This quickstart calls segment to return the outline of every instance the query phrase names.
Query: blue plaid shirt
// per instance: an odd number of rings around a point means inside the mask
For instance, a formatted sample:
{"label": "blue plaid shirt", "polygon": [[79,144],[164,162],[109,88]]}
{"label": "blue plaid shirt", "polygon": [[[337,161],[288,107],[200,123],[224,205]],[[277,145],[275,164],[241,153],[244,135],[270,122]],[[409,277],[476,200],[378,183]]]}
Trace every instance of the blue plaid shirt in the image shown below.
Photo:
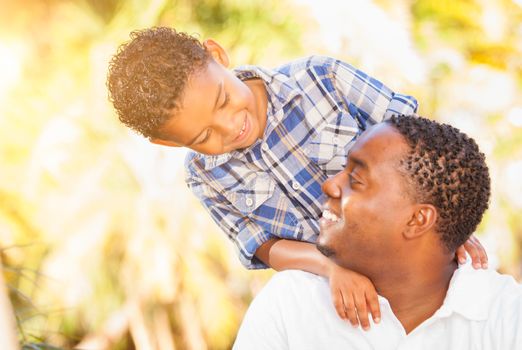
{"label": "blue plaid shirt", "polygon": [[190,151],[186,159],[186,182],[217,223],[238,248],[240,260],[247,268],[262,268],[267,267],[253,255],[259,246],[273,237],[310,242],[315,242],[319,232],[318,220],[322,212],[323,195],[320,187],[326,178],[342,170],[346,164],[346,156],[356,137],[369,126],[395,114],[411,114],[417,111],[417,101],[412,97],[395,93],[380,82],[348,64],[332,58],[312,56],[283,65],[273,70],[264,69],[256,66],[243,66],[234,70],[240,80],[258,78],[264,81],[268,96],[267,120],[264,136],[248,148],[217,156],[209,156]]}

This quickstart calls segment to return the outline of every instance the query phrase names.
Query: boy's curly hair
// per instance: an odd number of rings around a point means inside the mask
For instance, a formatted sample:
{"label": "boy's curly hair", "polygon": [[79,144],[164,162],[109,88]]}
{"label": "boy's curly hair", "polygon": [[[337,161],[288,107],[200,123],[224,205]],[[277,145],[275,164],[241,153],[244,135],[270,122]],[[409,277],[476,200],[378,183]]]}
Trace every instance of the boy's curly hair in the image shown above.
{"label": "boy's curly hair", "polygon": [[414,198],[419,202],[433,204],[438,210],[438,216],[435,229],[441,234],[441,240],[449,252],[453,252],[468,239],[475,230],[488,206],[490,195],[490,178],[484,155],[479,149],[475,141],[456,128],[446,124],[442,124],[422,117],[408,116],[403,115],[393,117],[386,121],[402,134],[411,148],[410,152],[400,163],[401,169],[412,186]]}
{"label": "boy's curly hair", "polygon": [[160,137],[159,130],[170,117],[175,109],[179,107],[182,95],[190,75],[195,71],[205,66],[211,56],[197,38],[169,27],[154,27],[148,29],[133,31],[130,35],[131,40],[121,45],[116,53],[110,61],[107,82],[110,100],[113,104],[118,114],[120,121],[146,137]]}

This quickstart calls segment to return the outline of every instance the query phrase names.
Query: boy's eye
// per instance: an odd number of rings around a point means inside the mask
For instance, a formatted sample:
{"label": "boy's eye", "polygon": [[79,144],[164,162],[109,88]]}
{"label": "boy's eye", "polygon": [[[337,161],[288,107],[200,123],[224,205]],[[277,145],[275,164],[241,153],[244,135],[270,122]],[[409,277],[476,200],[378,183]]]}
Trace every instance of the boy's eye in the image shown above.
{"label": "boy's eye", "polygon": [[198,144],[202,144],[208,141],[210,137],[211,131],[212,130],[207,130],[207,132],[205,136]]}

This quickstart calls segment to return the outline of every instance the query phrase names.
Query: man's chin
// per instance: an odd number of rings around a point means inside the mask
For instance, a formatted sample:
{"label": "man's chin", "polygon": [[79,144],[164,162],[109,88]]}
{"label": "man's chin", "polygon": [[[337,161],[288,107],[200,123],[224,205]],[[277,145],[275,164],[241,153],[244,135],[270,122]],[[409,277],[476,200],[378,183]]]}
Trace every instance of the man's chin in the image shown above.
{"label": "man's chin", "polygon": [[334,250],[327,246],[317,243],[316,246],[320,253],[329,258],[332,258],[335,254]]}

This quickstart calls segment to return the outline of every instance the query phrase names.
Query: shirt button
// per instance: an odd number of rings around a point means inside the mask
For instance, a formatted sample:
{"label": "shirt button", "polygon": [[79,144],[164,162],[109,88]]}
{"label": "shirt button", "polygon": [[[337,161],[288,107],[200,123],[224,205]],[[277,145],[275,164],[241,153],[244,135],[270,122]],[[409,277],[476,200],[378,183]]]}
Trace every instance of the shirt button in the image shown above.
{"label": "shirt button", "polygon": [[335,135],[332,139],[333,144],[338,144],[339,140],[340,139],[336,136]]}
{"label": "shirt button", "polygon": [[253,201],[252,198],[248,197],[247,199],[246,197],[246,205],[250,207],[251,206],[253,205]]}
{"label": "shirt button", "polygon": [[265,143],[263,143],[261,147],[261,148],[263,151],[267,151],[269,148],[269,146]]}
{"label": "shirt button", "polygon": [[292,183],[292,187],[294,190],[298,190],[300,188],[300,184],[296,181],[293,181]]}

